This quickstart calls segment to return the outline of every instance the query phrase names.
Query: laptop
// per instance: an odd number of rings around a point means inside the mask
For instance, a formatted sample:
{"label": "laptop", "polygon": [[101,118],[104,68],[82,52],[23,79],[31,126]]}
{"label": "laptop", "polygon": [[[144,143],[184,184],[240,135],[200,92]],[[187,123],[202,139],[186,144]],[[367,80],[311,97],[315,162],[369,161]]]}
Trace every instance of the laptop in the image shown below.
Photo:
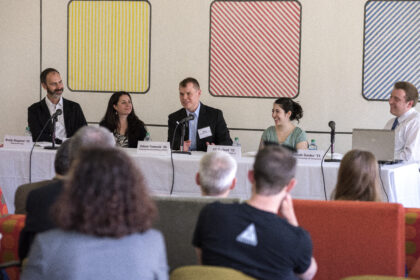
{"label": "laptop", "polygon": [[377,129],[353,129],[352,140],[352,149],[356,149],[369,151],[373,153],[380,164],[392,164],[401,162],[401,160],[395,158],[395,152],[394,154],[395,144],[395,131],[391,130]]}

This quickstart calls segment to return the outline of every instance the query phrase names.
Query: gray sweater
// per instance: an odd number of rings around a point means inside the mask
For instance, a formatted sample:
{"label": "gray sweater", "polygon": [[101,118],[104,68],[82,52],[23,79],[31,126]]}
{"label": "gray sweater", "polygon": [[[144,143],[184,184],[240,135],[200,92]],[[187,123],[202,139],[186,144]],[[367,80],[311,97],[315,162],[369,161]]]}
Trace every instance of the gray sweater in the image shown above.
{"label": "gray sweater", "polygon": [[21,276],[21,280],[38,279],[60,279],[65,280],[106,279],[114,280],[119,279],[142,279],[146,280],[151,279],[168,279],[168,269],[163,235],[157,230],[149,230],[141,234],[137,233],[117,239],[92,236],[74,232],[67,232],[60,230],[52,230],[44,233],[38,234],[32,246],[27,263]]}

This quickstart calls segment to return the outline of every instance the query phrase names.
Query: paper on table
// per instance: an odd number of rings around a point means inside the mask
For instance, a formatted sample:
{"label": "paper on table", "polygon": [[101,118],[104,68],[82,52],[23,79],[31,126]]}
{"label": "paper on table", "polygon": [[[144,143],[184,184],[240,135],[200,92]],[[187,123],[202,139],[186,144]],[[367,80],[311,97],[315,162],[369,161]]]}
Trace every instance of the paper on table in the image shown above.
{"label": "paper on table", "polygon": [[[43,147],[52,146],[52,142],[46,142],[42,141],[44,142],[38,142],[37,141],[36,146]],[[55,146],[59,147],[61,145],[57,144]]]}

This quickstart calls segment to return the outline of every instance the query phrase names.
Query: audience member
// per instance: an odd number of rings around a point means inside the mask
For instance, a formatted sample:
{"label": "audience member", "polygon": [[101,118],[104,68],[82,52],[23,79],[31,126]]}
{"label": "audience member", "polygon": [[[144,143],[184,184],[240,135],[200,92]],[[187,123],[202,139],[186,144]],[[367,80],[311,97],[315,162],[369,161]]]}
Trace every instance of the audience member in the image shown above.
{"label": "audience member", "polygon": [[202,195],[204,196],[227,197],[232,189],[233,190],[237,181],[236,177],[237,165],[236,161],[228,153],[220,151],[208,153],[201,158],[200,162],[199,171],[196,175],[196,183],[200,186]]}
{"label": "audience member", "polygon": [[135,166],[127,154],[120,150],[113,148],[88,148],[81,151],[77,160],[72,163],[69,179],[65,184],[63,191],[53,206],[55,222],[59,228],[37,235],[22,274],[22,280],[31,279],[137,279],[168,279],[168,269],[163,235],[158,231],[151,229],[153,219],[157,212],[154,204],[147,192],[142,173]]}
{"label": "audience member", "polygon": [[198,81],[195,79],[190,77],[181,81],[179,85],[179,96],[181,104],[183,108],[173,113],[168,116],[168,140],[172,145],[172,149],[176,150],[180,150],[181,127],[178,128],[174,137],[175,128],[178,122],[190,115],[194,115],[194,119],[189,121],[188,122],[188,127],[185,134],[185,147],[192,151],[206,151],[209,144],[224,145],[232,145],[232,141],[225,121],[221,110],[210,107],[200,103],[201,90]]}
{"label": "audience member", "polygon": [[301,106],[296,102],[289,98],[282,97],[277,99],[273,104],[272,115],[275,125],[268,128],[263,132],[260,145],[260,149],[264,146],[264,142],[268,142],[277,143],[289,146],[295,149],[307,149],[308,147],[306,132],[292,123],[293,120],[299,121],[303,116],[303,111]]}
{"label": "audience member", "polygon": [[[294,211],[290,192],[296,184],[295,176],[296,160],[287,149],[277,146],[268,146],[258,152],[254,165],[254,170],[250,171],[248,177],[252,184],[252,196],[248,202],[241,204],[223,204],[216,202],[205,206],[201,212],[195,230],[193,241],[200,263],[207,265],[230,267],[238,270],[258,279],[293,279],[297,276],[302,279],[312,279],[318,269],[315,260],[312,256],[312,244],[309,234],[299,226]],[[281,213],[282,217],[277,214]]]}
{"label": "audience member", "polygon": [[380,190],[378,166],[376,158],[371,152],[358,150],[351,150],[345,154],[341,161],[338,173],[337,181],[335,189],[333,192],[332,196],[334,200],[348,200],[371,201],[381,201],[380,196]]}
{"label": "audience member", "polygon": [[78,103],[65,99],[62,96],[64,86],[59,72],[55,69],[51,68],[47,68],[40,74],[41,85],[47,92],[46,98],[32,105],[28,109],[28,124],[34,141],[39,137],[38,141],[51,141],[53,129],[52,125],[47,125],[41,136],[41,131],[44,126],[49,121],[51,117],[58,109],[62,110],[62,114],[58,116],[55,131],[56,139],[57,143],[61,143],[61,141],[74,135],[79,128],[87,125],[84,115],[80,106]]}
{"label": "audience member", "polygon": [[390,119],[385,126],[385,129],[390,129],[395,130],[395,157],[405,161],[420,161],[420,113],[415,110],[416,105],[419,97],[417,88],[412,83],[401,81],[395,83],[389,100],[390,110],[391,114],[395,116],[395,118]]}
{"label": "audience member", "polygon": [[65,175],[68,171],[69,167],[69,156],[70,138],[62,143],[58,150],[56,154],[54,164],[55,172],[55,176],[50,180],[46,180],[38,182],[25,184],[18,187],[15,193],[15,214],[26,214],[26,203],[28,195],[31,191],[47,185],[53,183],[58,180],[63,180]]}
{"label": "audience member", "polygon": [[105,115],[99,125],[108,128],[113,134],[115,138],[117,146],[124,147],[136,148],[139,141],[143,141],[147,132],[145,128],[145,124],[138,118],[134,111],[130,94],[121,90],[120,92],[115,92],[110,98]]}
{"label": "audience member", "polygon": [[[53,183],[32,191],[29,193],[26,205],[27,215],[24,227],[21,232],[19,242],[19,257],[22,261],[27,255],[31,245],[36,234],[42,232],[55,228],[55,224],[52,220],[50,214],[51,205],[55,202],[63,187],[63,180],[58,180]],[[78,131],[71,139],[69,150],[69,155],[70,165],[73,161],[81,148],[93,146],[106,147],[111,147],[115,146],[115,141],[113,136],[107,129],[100,127],[85,126]]]}

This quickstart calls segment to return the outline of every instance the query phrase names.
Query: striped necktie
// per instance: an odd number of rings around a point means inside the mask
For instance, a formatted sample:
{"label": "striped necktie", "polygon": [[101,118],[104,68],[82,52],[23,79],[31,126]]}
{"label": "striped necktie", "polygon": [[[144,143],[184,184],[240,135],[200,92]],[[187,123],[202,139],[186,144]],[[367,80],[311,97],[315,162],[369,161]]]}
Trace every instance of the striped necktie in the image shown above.
{"label": "striped necktie", "polygon": [[395,129],[398,125],[399,124],[398,119],[399,118],[395,118],[395,119],[392,126],[391,130],[395,130]]}

